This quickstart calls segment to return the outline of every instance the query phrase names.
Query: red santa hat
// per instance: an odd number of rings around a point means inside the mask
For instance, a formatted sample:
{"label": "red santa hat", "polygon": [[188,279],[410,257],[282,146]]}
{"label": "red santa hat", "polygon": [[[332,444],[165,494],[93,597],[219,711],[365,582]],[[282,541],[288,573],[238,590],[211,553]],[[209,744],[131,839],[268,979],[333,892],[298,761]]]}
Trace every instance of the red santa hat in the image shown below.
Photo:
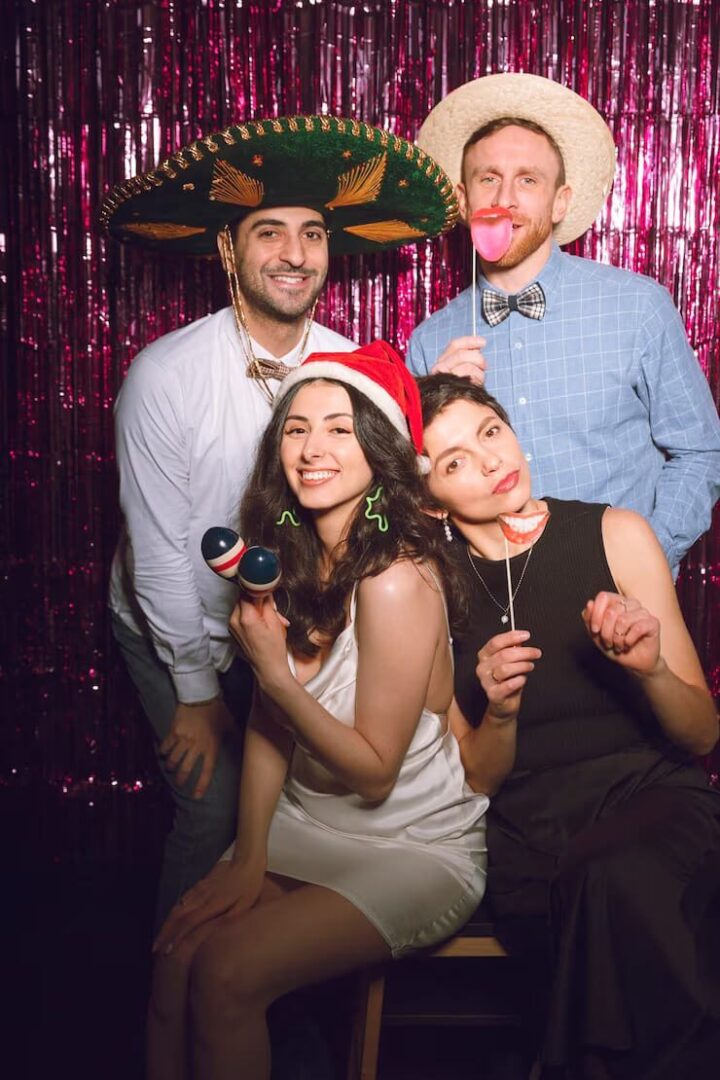
{"label": "red santa hat", "polygon": [[327,379],[352,386],[373,402],[388,419],[395,429],[412,443],[418,455],[418,466],[421,473],[429,472],[429,461],[422,451],[423,428],[420,395],[415,380],[396,351],[386,341],[378,340],[351,352],[318,352],[310,354],[301,365],[292,371],[281,384],[275,399],[276,406],[292,388],[305,381],[316,379]]}

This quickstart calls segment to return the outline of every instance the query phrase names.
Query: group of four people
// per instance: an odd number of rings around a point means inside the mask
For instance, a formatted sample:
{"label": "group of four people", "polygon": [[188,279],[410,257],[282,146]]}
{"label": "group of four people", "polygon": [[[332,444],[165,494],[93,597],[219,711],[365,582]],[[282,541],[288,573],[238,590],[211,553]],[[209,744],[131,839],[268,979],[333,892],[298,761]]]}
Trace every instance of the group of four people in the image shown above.
{"label": "group of four people", "polygon": [[[499,934],[535,956],[546,993],[536,1050],[543,1069],[573,1076],[670,1077],[681,1075],[683,1055],[715,1052],[718,976],[701,959],[720,856],[720,802],[692,758],[710,752],[718,736],[715,710],[676,600],[671,570],[708,523],[720,472],[720,435],[711,396],[667,294],[647,279],[563,254],[558,249],[592,223],[611,177],[614,157],[606,127],[589,105],[560,86],[529,76],[494,76],[460,88],[432,113],[417,146],[367,125],[331,117],[286,118],[231,127],[164,162],[146,184],[123,185],[108,199],[106,221],[113,236],[171,251],[204,254],[217,242],[230,285],[232,306],[149,345],[131,367],[117,404],[117,449],[127,534],[115,561],[112,590],[115,632],[151,720],[177,808],[161,881],[149,1041],[152,1078],[269,1076],[266,1007],[291,989],[438,942],[463,925],[488,887]],[[502,206],[513,216],[510,246],[498,260],[481,260],[482,280],[416,330],[408,352],[420,388],[390,345],[360,347],[311,321],[331,252],[377,250],[442,232],[457,217],[453,179],[465,221],[479,208]],[[280,554],[284,577],[274,599],[241,601],[201,563],[200,538],[208,526],[227,523]],[[240,778],[241,725],[252,693]],[[469,321],[477,300],[483,341]]]}

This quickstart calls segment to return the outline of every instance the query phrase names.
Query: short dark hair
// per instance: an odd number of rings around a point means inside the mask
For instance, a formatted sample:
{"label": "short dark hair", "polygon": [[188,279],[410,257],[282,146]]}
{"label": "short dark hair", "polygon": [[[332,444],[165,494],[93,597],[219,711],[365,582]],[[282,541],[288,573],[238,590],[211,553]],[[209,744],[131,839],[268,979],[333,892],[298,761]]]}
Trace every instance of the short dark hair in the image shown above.
{"label": "short dark hair", "polygon": [[512,427],[508,416],[504,408],[484,387],[473,382],[467,377],[462,377],[447,373],[421,377],[417,381],[421,398],[423,426],[427,427],[439,413],[457,400],[467,400],[481,406],[489,407],[507,426]]}
{"label": "short dark hair", "polygon": [[559,169],[558,171],[557,188],[563,187],[566,183],[565,165],[562,153],[555,139],[539,124],[521,117],[505,116],[491,120],[474,131],[470,136],[463,147],[462,164],[464,170],[465,155],[470,148],[483,139],[488,137],[505,128],[511,126],[521,127],[546,138],[557,157]]}

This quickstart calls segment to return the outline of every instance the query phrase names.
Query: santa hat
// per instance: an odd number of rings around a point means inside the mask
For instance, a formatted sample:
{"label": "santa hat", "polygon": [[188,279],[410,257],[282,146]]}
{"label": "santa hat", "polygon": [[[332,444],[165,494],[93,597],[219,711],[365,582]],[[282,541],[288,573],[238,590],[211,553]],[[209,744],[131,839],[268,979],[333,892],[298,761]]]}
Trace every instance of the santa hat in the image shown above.
{"label": "santa hat", "polygon": [[310,354],[300,366],[291,371],[281,384],[275,399],[276,407],[292,388],[305,381],[317,379],[327,379],[352,386],[370,400],[387,418],[396,430],[413,444],[418,456],[418,466],[421,473],[429,471],[429,460],[422,452],[422,440],[423,432],[421,402],[417,384],[399,355],[386,341],[378,340],[351,352],[317,352]]}

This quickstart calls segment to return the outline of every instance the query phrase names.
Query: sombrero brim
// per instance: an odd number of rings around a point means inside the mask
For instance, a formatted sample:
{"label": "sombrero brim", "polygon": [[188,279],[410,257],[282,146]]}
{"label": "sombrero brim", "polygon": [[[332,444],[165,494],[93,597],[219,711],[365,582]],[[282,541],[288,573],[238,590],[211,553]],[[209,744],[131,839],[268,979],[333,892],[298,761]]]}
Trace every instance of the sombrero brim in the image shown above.
{"label": "sombrero brim", "polygon": [[332,254],[363,253],[397,247],[445,232],[456,223],[458,209],[453,184],[427,153],[401,137],[358,121],[331,116],[295,116],[233,125],[183,148],[153,170],[119,184],[105,198],[99,221],[116,240],[174,254],[205,256],[217,254],[216,235],[226,224],[251,211],[280,206],[306,206],[322,213],[330,229],[329,247]]}
{"label": "sombrero brim", "polygon": [[508,116],[533,121],[549,133],[556,142],[563,156],[567,182],[573,191],[567,215],[555,228],[555,238],[559,244],[567,244],[584,233],[595,220],[609,192],[615,171],[616,151],[612,134],[604,120],[590,103],[559,83],[532,74],[502,73],[476,79],[455,89],[432,110],[420,129],[416,143],[437,162],[455,184],[461,181],[462,152],[467,140],[478,129],[493,120]]}

